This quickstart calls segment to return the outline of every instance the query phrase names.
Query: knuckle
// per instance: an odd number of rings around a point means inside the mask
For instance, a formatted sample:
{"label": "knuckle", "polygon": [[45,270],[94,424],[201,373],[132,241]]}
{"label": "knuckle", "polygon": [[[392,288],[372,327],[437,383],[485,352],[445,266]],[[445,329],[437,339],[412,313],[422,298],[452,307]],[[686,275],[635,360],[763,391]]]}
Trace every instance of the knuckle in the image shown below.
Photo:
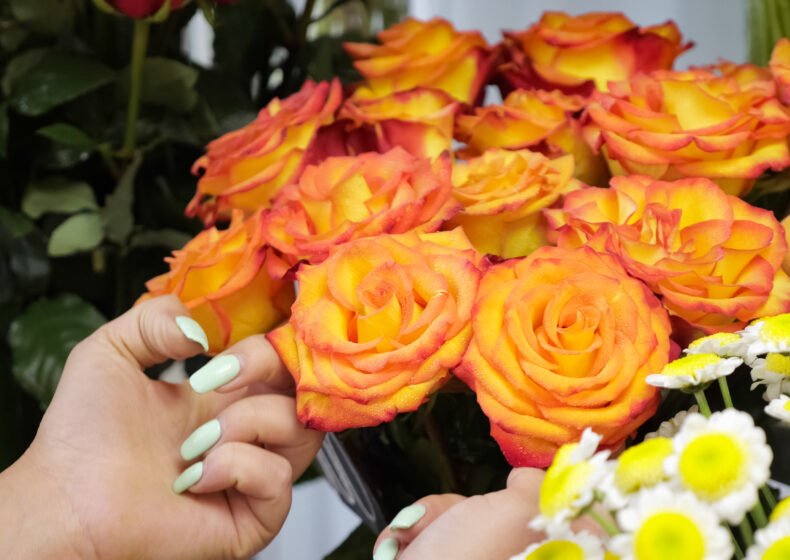
{"label": "knuckle", "polygon": [[274,454],[271,469],[271,483],[274,488],[284,491],[291,488],[293,477],[293,469],[290,462],[282,456]]}

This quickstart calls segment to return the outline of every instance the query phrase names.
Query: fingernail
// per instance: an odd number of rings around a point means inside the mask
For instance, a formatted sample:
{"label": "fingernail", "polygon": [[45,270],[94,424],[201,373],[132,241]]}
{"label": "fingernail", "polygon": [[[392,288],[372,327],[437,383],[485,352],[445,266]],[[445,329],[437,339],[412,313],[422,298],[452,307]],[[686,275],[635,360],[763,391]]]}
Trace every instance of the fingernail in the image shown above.
{"label": "fingernail", "polygon": [[227,383],[236,377],[240,370],[240,364],[238,358],[232,354],[226,354],[214,358],[198,370],[190,377],[189,382],[193,389],[198,393],[205,393],[213,390]]}
{"label": "fingernail", "polygon": [[213,419],[197,428],[183,443],[180,450],[182,458],[187,461],[191,460],[199,456],[211,447],[219,440],[221,433],[220,423],[217,419]]}
{"label": "fingernail", "polygon": [[209,346],[207,336],[203,329],[196,321],[189,317],[185,316],[176,316],[175,322],[186,338],[201,345],[205,351],[209,351]]}
{"label": "fingernail", "polygon": [[399,547],[398,542],[395,538],[388,538],[381,542],[381,543],[373,555],[373,560],[394,560],[398,552]]}
{"label": "fingernail", "polygon": [[190,466],[183,471],[175,481],[173,485],[173,490],[176,494],[180,494],[198,482],[202,476],[203,472],[203,462],[199,462]]}
{"label": "fingernail", "polygon": [[426,509],[424,505],[420,504],[413,504],[403,509],[394,517],[389,526],[389,528],[393,530],[402,529],[408,529],[418,522],[426,513]]}

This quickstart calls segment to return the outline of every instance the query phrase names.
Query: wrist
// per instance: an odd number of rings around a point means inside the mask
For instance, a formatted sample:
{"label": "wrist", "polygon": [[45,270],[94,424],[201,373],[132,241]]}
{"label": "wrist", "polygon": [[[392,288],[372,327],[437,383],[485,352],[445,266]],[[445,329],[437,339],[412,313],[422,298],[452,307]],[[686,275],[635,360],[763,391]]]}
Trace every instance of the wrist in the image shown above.
{"label": "wrist", "polygon": [[90,540],[53,477],[48,473],[36,467],[28,452],[9,468],[0,473],[0,547],[10,558],[29,559],[69,558],[90,559],[95,558]]}

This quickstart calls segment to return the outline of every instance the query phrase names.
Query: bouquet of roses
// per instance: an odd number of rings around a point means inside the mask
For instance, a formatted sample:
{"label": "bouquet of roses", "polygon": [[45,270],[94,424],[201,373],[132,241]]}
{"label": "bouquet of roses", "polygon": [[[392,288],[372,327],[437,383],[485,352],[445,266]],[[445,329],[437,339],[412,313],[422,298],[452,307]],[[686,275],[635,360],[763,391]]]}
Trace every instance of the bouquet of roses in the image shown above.
{"label": "bouquet of roses", "polygon": [[[756,492],[766,483],[771,451],[747,415],[729,409],[711,415],[701,397],[704,386],[746,364],[774,398],[781,398],[788,340],[780,329],[790,308],[790,280],[783,266],[788,250],[785,229],[772,211],[745,202],[760,200],[763,180],[778,181],[790,163],[790,41],[778,42],[768,68],[722,61],[703,68],[672,70],[674,59],[690,47],[672,22],[641,28],[619,13],[594,13],[576,16],[552,11],[524,31],[505,33],[501,44],[490,46],[478,32],[458,32],[446,20],[407,20],[379,34],[380,44],[346,44],[363,80],[345,88],[337,81],[305,84],[297,94],[270,102],[252,123],[212,142],[193,168],[201,176],[187,215],[201,217],[207,228],[169,260],[171,271],[150,281],[148,297],[172,292],[183,300],[207,334],[214,354],[247,335],[265,332],[296,381],[298,416],[311,428],[332,432],[377,426],[414,411],[424,421],[439,393],[472,394],[490,423],[490,432],[510,465],[549,467],[541,498],[542,518],[556,547],[581,547],[578,558],[602,558],[603,545],[592,537],[564,537],[568,519],[586,512],[598,516],[613,536],[608,546],[624,558],[730,558],[733,546],[753,546],[747,510],[759,531],[750,558],[776,541],[782,521],[768,526]],[[646,440],[608,462],[660,408],[662,387],[677,387],[696,393],[703,415],[690,414],[677,435]],[[688,550],[706,550],[714,536],[718,549],[686,557],[677,550],[642,554],[670,534]],[[503,92],[501,104],[482,105],[487,84]],[[719,521],[742,527],[735,541]],[[680,359],[678,349],[707,334]],[[683,488],[682,500],[666,489]]]}

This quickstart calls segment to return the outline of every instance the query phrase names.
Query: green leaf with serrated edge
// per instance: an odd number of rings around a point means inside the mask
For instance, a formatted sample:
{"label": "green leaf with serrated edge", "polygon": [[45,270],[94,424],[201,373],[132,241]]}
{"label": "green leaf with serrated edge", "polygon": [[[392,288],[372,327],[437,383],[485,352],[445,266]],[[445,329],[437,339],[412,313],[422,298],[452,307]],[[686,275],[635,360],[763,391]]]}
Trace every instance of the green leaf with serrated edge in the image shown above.
{"label": "green leaf with serrated edge", "polygon": [[43,408],[48,405],[54,393],[68,355],[75,345],[89,335],[105,322],[105,318],[92,306],[74,295],[66,294],[53,299],[42,299],[32,304],[12,322],[8,335],[8,341],[12,349],[13,357],[12,372],[22,387],[36,398]]}
{"label": "green leaf with serrated edge", "polygon": [[172,250],[181,249],[188,241],[192,240],[192,236],[183,232],[171,229],[160,229],[158,230],[144,230],[132,235],[129,245],[132,247],[163,247]]}
{"label": "green leaf with serrated edge", "polygon": [[51,51],[41,48],[28,50],[19,54],[9,61],[2,79],[2,90],[6,97],[10,95],[17,80],[40,62],[44,57],[48,55]]}
{"label": "green leaf with serrated edge", "polygon": [[33,231],[35,228],[34,224],[27,218],[21,214],[12,211],[0,205],[0,226],[7,230],[14,238],[24,236]]}
{"label": "green leaf with serrated edge", "polygon": [[[148,57],[143,64],[142,77],[141,102],[149,104],[162,106],[177,112],[185,113],[191,111],[197,102],[198,96],[195,87],[199,74],[197,70],[175,60],[159,57]],[[123,83],[128,87],[128,75]]]}
{"label": "green leaf with serrated edge", "polygon": [[77,127],[66,123],[56,123],[40,128],[35,132],[40,135],[50,139],[61,144],[87,151],[92,151],[97,148],[97,142]]}
{"label": "green leaf with serrated edge", "polygon": [[27,27],[36,32],[51,35],[66,35],[73,29],[76,9],[75,2],[68,0],[9,0],[10,5],[13,16]]}
{"label": "green leaf with serrated edge", "polygon": [[104,233],[101,216],[96,212],[90,212],[71,216],[57,227],[52,233],[48,245],[48,254],[53,257],[65,256],[95,248],[103,241]]}
{"label": "green leaf with serrated edge", "polygon": [[10,94],[10,105],[24,115],[38,116],[62,104],[81,96],[109,83],[115,79],[115,73],[99,61],[56,51],[50,51],[44,58],[13,81]]}
{"label": "green leaf with serrated edge", "polygon": [[31,183],[26,190],[22,203],[22,210],[29,217],[36,219],[46,213],[54,213],[71,214],[86,210],[99,210],[92,188],[85,182],[75,181],[58,176],[52,176]]}
{"label": "green leaf with serrated edge", "polygon": [[105,206],[102,210],[102,219],[107,238],[111,241],[120,244],[125,244],[133,229],[134,223],[133,209],[134,193],[134,181],[142,159],[141,152],[137,152],[132,161],[119,180],[114,192],[106,197]]}

